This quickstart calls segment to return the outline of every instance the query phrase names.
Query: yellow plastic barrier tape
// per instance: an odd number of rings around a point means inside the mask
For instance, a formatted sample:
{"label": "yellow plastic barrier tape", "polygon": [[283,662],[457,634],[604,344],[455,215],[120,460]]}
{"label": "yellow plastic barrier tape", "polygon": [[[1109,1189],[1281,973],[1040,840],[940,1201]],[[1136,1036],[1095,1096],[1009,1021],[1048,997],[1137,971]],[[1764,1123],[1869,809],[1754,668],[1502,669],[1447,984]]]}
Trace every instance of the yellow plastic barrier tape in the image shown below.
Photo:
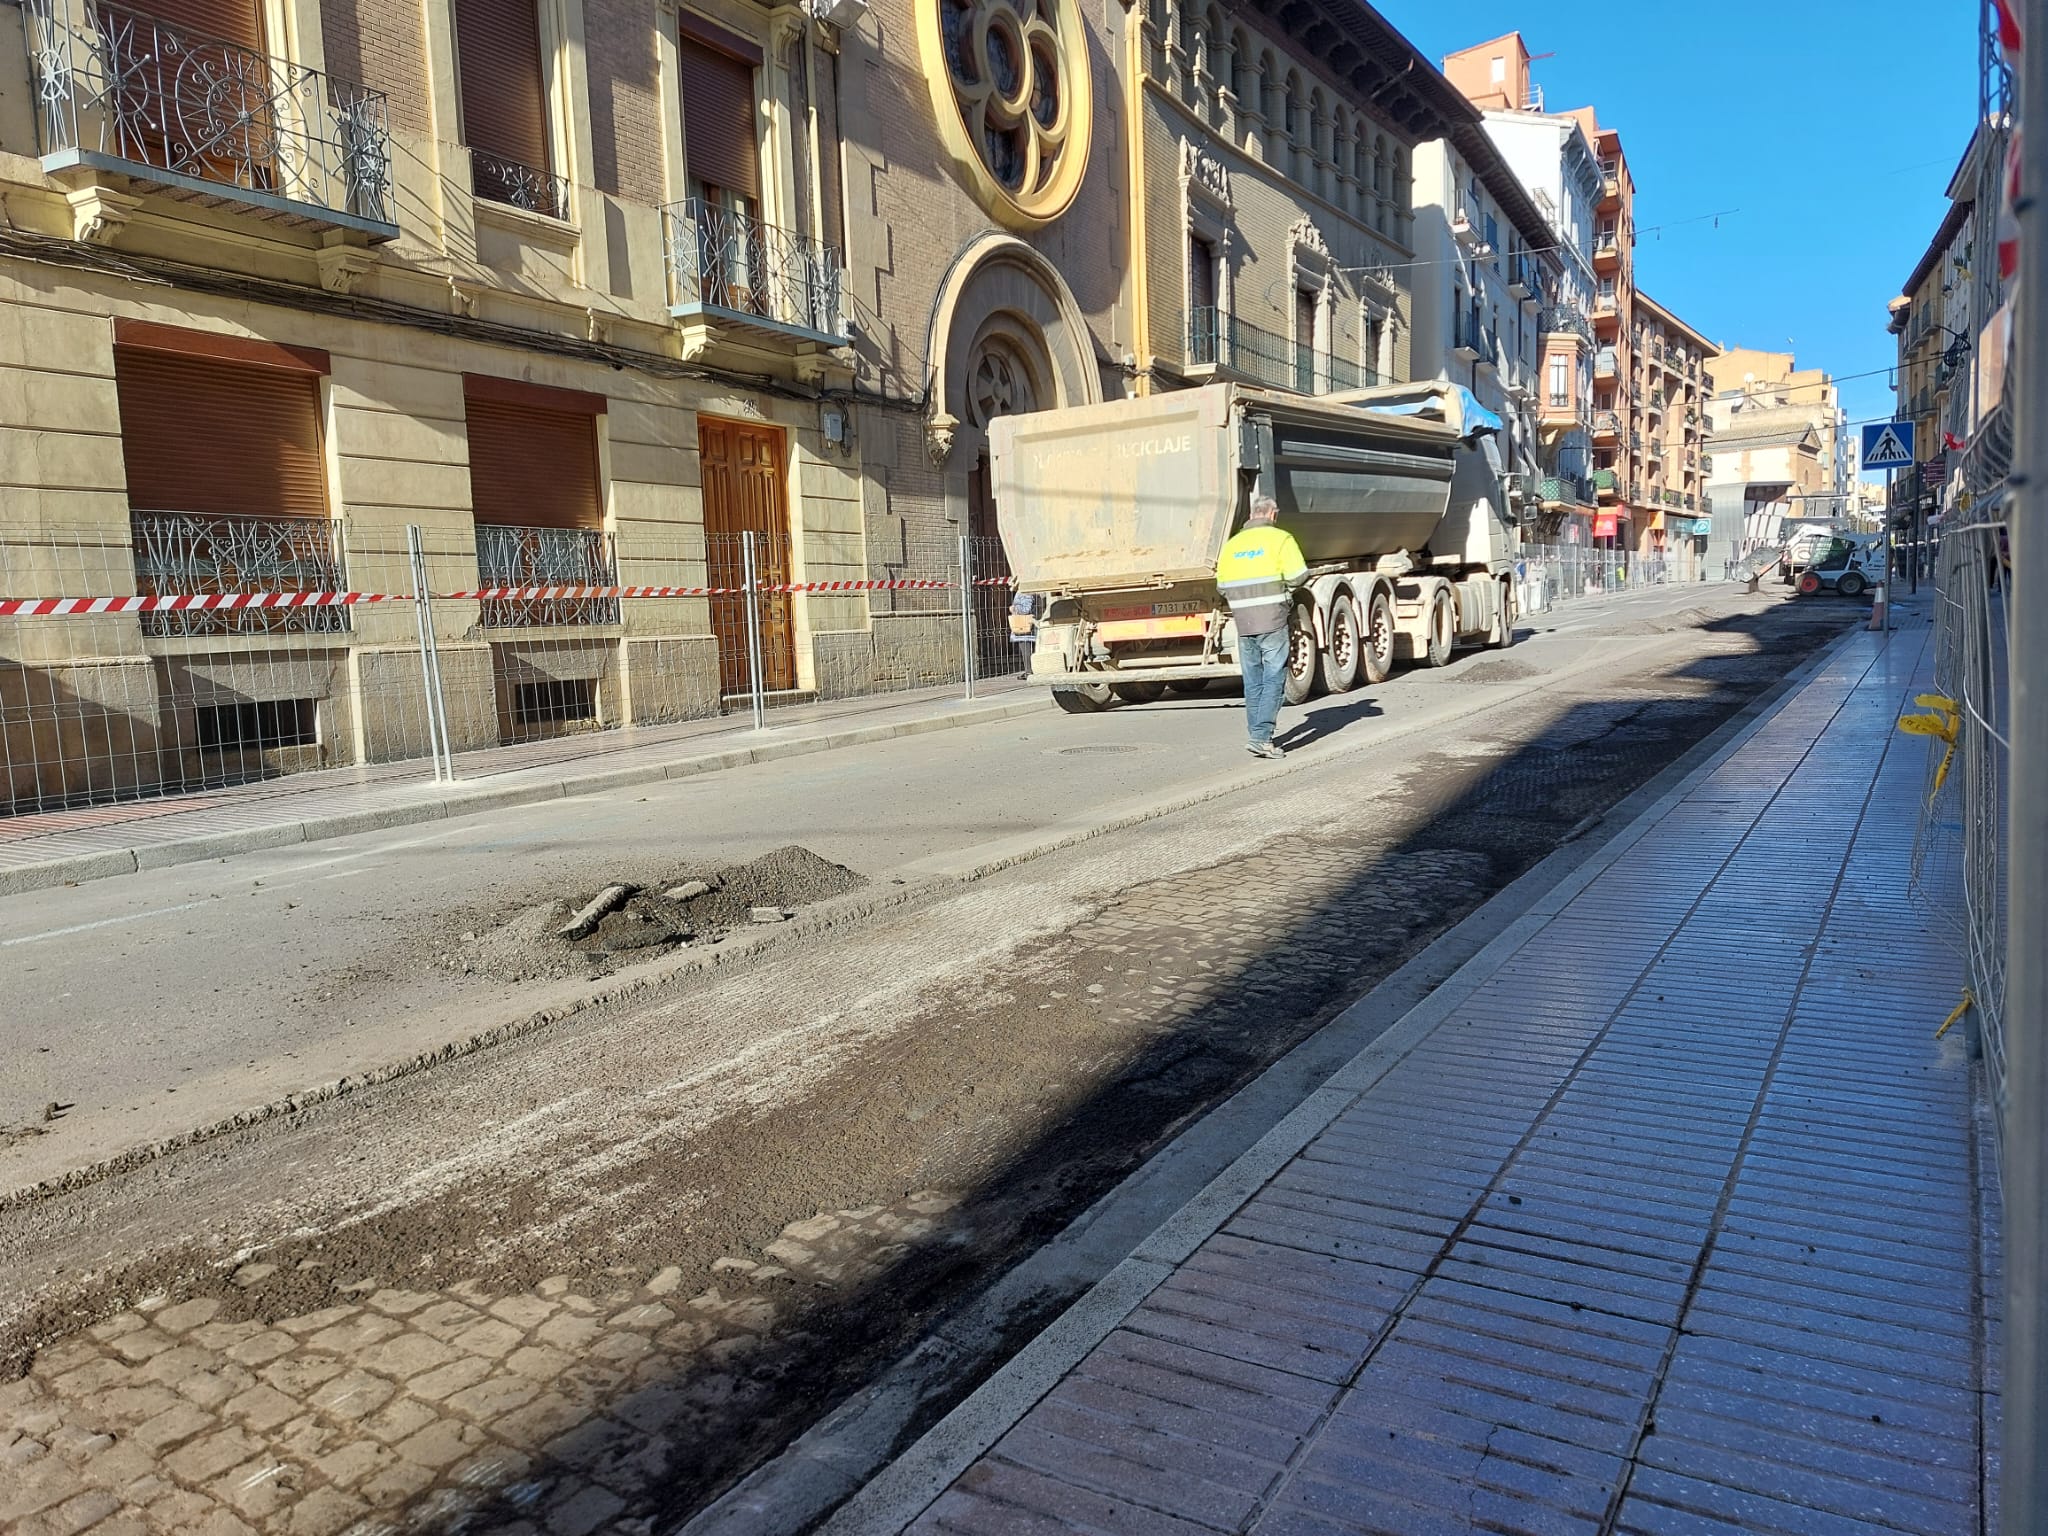
{"label": "yellow plastic barrier tape", "polygon": [[1961,722],[1960,707],[1955,700],[1935,693],[1916,696],[1915,703],[1935,713],[1902,715],[1897,723],[1899,729],[1908,733],[1927,735],[1945,741],[1948,747],[1935,773],[1932,794],[1938,794],[1943,786],[1956,754]]}
{"label": "yellow plastic barrier tape", "polygon": [[1962,992],[1960,1001],[1936,1031],[1934,1038],[1939,1041],[1956,1021],[1961,1018],[1975,1003],[1973,992],[1967,986]]}

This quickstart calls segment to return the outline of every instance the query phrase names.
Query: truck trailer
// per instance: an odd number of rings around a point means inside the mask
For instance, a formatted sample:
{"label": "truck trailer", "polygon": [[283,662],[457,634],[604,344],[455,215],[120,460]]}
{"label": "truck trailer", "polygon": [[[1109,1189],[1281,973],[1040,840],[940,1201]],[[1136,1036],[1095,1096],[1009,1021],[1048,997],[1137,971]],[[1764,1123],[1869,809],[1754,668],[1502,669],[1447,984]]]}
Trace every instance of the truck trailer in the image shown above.
{"label": "truck trailer", "polygon": [[998,419],[991,425],[991,470],[999,528],[1018,587],[1043,599],[1030,677],[1073,713],[1101,709],[1114,697],[1138,704],[1239,676],[1234,625],[1214,581],[1218,557],[1260,491],[1275,497],[1281,525],[1300,543],[1312,576],[1296,598],[1287,682],[1288,701],[1383,681],[1402,660],[1444,666],[1459,643],[1510,646],[1516,613],[1513,567],[1518,541],[1498,444],[1502,422],[1457,385],[1393,385],[1314,399],[1230,382],[1190,390]]}

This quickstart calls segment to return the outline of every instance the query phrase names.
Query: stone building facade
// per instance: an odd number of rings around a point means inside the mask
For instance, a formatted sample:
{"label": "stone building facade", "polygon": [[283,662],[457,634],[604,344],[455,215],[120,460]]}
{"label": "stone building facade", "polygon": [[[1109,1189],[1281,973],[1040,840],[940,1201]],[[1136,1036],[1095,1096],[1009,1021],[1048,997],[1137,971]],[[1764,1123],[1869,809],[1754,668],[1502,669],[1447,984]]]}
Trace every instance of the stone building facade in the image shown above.
{"label": "stone building facade", "polygon": [[[716,588],[953,576],[964,536],[999,570],[985,451],[991,417],[1234,376],[1318,392],[1409,375],[1414,275],[1414,148],[1474,114],[1375,13],[1334,0],[1278,11],[1145,0],[1084,8],[1074,0],[656,0],[30,0],[0,12],[0,383],[0,597],[97,597],[242,591],[412,593],[415,557],[437,599],[431,618],[452,749],[714,714],[750,686],[742,606],[724,596],[502,597],[538,587]],[[433,731],[411,603],[273,611],[0,618],[0,813],[271,773],[423,756]],[[776,594],[761,603],[763,687],[793,699],[957,679],[962,645],[958,592],[883,590]]]}

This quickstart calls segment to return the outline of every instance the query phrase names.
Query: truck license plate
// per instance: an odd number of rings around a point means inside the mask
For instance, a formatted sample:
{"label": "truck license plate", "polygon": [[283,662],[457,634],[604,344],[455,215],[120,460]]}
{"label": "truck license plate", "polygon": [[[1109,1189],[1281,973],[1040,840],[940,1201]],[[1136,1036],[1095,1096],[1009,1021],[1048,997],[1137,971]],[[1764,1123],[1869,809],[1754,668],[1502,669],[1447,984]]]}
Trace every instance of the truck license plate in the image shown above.
{"label": "truck license plate", "polygon": [[1105,621],[1125,621],[1165,616],[1177,616],[1197,613],[1202,605],[1194,601],[1181,601],[1121,606],[1104,610],[1100,618]]}

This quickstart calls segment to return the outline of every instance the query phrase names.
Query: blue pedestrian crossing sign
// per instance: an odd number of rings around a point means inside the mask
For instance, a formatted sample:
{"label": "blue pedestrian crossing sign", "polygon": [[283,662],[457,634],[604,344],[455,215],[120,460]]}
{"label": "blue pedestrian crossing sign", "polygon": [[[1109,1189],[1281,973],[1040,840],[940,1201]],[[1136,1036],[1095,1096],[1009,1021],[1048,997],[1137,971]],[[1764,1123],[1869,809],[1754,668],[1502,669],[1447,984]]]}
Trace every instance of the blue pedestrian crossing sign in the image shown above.
{"label": "blue pedestrian crossing sign", "polygon": [[1915,425],[1911,420],[1868,424],[1862,427],[1861,466],[1864,471],[1897,468],[1912,468],[1915,463]]}

